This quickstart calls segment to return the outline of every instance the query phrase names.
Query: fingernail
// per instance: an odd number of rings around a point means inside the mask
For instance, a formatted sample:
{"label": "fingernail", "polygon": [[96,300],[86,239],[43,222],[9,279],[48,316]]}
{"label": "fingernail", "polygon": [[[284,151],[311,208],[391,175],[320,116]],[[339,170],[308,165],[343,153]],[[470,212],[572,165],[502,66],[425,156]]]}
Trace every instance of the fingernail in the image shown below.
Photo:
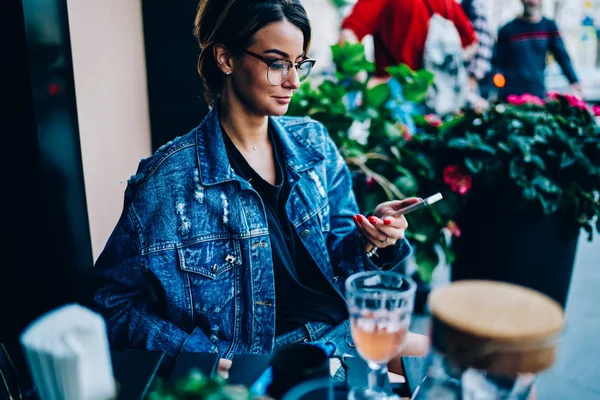
{"label": "fingernail", "polygon": [[366,218],[363,216],[359,214],[358,216],[357,216],[360,223],[362,223],[366,221]]}
{"label": "fingernail", "polygon": [[376,225],[377,224],[377,220],[376,218],[371,216],[372,217],[368,217],[369,222],[373,225]]}
{"label": "fingernail", "polygon": [[383,222],[386,225],[390,225],[392,224],[392,220],[388,219],[384,219]]}
{"label": "fingernail", "polygon": [[353,216],[352,217],[353,221],[356,223],[358,223],[358,219],[356,215],[355,215]]}

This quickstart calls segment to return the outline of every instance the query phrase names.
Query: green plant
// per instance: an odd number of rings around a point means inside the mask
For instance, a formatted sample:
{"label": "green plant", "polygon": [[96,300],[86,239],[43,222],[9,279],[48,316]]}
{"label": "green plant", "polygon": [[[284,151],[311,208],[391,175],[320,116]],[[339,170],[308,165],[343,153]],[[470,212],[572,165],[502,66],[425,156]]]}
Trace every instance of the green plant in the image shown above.
{"label": "green plant", "polygon": [[590,241],[593,236],[593,222],[600,233],[600,223],[597,218],[600,214],[600,131],[593,115],[600,110],[573,96],[551,93],[546,101],[530,95],[510,96],[507,103],[494,103],[488,110],[481,112],[470,110],[437,127],[426,124],[424,130],[407,146],[426,156],[432,163],[433,171],[440,184],[468,198],[472,192],[502,193],[513,209],[541,215],[563,214],[568,229],[584,228]]}
{"label": "green plant", "polygon": [[[331,76],[317,77],[304,83],[293,98],[288,115],[310,116],[324,124],[340,150],[355,178],[355,189],[362,212],[369,212],[383,201],[430,194],[429,183],[434,178],[429,161],[404,145],[415,135],[415,120],[426,120],[418,111],[418,104],[422,102],[429,87],[433,81],[433,75],[427,70],[414,71],[405,65],[392,66],[387,70],[394,79],[392,83],[372,77],[375,66],[365,58],[363,44],[332,45],[335,74]],[[416,247],[416,257],[421,277],[427,281],[431,279],[431,271],[438,262],[438,255],[435,248],[440,246],[451,260],[449,244],[440,232],[450,220],[433,208],[421,212],[411,215],[408,238]],[[396,82],[401,86],[401,90],[392,84]]]}
{"label": "green plant", "polygon": [[415,248],[415,258],[421,280],[429,281],[442,253],[449,264],[454,258],[451,243],[451,236],[461,236],[460,227],[456,221],[461,212],[468,212],[468,204],[474,192],[500,192],[515,208],[545,215],[561,212],[570,227],[585,229],[591,240],[594,220],[599,232],[600,148],[599,130],[593,115],[600,113],[600,107],[591,107],[573,96],[553,94],[545,101],[529,95],[509,97],[508,102],[491,104],[487,110],[465,110],[462,114],[448,117],[444,120],[424,113],[419,106],[434,78],[430,71],[413,71],[404,64],[387,68],[394,80],[382,81],[372,78],[373,65],[365,59],[363,45],[332,46],[335,72],[333,76],[315,77],[300,87],[290,106],[289,115],[311,116],[325,125],[355,177],[355,190],[362,213],[370,211],[379,203],[386,200],[443,193],[444,200],[420,212],[410,215],[407,236]]}
{"label": "green plant", "polygon": [[173,384],[170,384],[163,379],[157,379],[146,397],[147,400],[250,400],[255,399],[251,395],[246,387],[238,385],[228,385],[226,380],[218,375],[212,378],[208,377],[197,370],[192,370],[186,378],[180,380]]}

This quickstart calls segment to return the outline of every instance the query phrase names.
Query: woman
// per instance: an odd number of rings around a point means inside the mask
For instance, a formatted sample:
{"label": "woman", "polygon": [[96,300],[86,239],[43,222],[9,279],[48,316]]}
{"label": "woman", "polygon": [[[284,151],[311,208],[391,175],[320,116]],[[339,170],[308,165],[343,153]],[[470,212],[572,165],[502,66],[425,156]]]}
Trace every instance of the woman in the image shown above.
{"label": "woman", "polygon": [[[181,351],[219,353],[224,367],[236,353],[265,353],[289,342],[328,340],[336,342],[339,352],[356,353],[348,329],[346,306],[341,294],[346,277],[365,268],[393,267],[411,251],[403,235],[408,224],[404,218],[387,216],[395,210],[412,203],[415,199],[381,204],[368,219],[358,213],[348,169],[322,125],[307,118],[284,118],[292,96],[315,62],[307,58],[311,32],[305,12],[298,0],[257,1],[239,0],[203,0],[200,5],[194,29],[202,50],[198,65],[211,109],[198,128],[162,147],[153,156],[141,162],[137,174],[128,182],[123,213],[95,267],[98,287],[94,297],[107,322],[110,343],[118,347],[165,351],[171,359]],[[376,263],[369,258],[380,248]]]}

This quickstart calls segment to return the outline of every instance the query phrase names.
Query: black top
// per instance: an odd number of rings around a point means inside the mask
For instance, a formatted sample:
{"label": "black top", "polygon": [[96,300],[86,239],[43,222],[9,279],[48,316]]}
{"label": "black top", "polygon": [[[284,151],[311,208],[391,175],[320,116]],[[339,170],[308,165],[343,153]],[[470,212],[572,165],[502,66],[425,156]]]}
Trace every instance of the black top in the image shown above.
{"label": "black top", "polygon": [[285,207],[292,187],[286,178],[280,158],[280,147],[273,129],[269,126],[269,134],[274,148],[273,153],[276,171],[276,185],[272,185],[261,177],[248,163],[224,131],[223,137],[231,166],[238,175],[249,182],[258,193],[264,203],[270,238],[275,281],[276,303],[276,336],[295,329],[309,322],[322,322],[330,324],[338,324],[348,317],[346,303],[327,280],[301,241],[294,227],[290,222]]}

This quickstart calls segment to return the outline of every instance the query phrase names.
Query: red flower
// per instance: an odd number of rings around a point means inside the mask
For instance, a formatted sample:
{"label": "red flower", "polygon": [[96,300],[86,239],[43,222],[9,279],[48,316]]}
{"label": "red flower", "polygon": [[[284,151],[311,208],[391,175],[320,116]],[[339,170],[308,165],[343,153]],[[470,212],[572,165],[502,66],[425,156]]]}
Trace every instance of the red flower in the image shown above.
{"label": "red flower", "polygon": [[446,227],[448,230],[452,235],[452,236],[459,237],[461,236],[461,231],[457,224],[453,221],[449,221]]}
{"label": "red flower", "polygon": [[472,181],[470,176],[462,171],[458,165],[448,165],[443,170],[443,178],[445,183],[450,187],[452,191],[456,192],[462,195],[466,194],[470,189],[472,185]]}
{"label": "red flower", "polygon": [[402,125],[401,129],[402,131],[402,135],[404,139],[404,140],[409,141],[412,139],[413,134],[411,133],[406,125]]}
{"label": "red flower", "polygon": [[442,125],[442,121],[441,120],[437,115],[433,114],[428,114],[424,116],[425,121],[431,126],[436,127],[438,127]]}
{"label": "red flower", "polygon": [[376,182],[374,178],[372,176],[368,176],[366,179],[366,182],[367,188],[371,188]]}

